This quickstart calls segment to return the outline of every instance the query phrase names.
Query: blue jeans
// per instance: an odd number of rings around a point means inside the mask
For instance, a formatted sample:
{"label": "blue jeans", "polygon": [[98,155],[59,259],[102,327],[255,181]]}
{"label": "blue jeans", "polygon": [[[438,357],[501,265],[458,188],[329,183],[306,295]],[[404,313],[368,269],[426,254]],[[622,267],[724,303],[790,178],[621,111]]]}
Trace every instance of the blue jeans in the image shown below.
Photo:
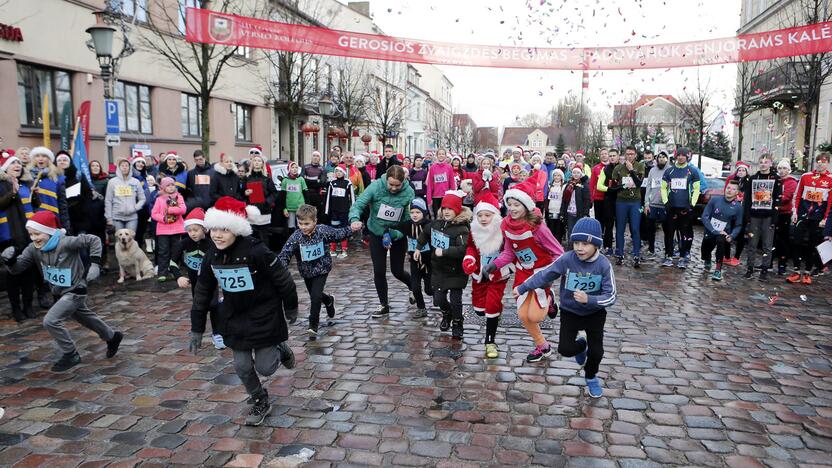
{"label": "blue jeans", "polygon": [[616,215],[616,239],[615,243],[616,249],[616,255],[620,257],[624,255],[624,233],[626,225],[629,221],[629,229],[633,244],[633,256],[637,258],[640,254],[641,243],[640,234],[640,227],[641,205],[640,201],[617,201],[615,209]]}

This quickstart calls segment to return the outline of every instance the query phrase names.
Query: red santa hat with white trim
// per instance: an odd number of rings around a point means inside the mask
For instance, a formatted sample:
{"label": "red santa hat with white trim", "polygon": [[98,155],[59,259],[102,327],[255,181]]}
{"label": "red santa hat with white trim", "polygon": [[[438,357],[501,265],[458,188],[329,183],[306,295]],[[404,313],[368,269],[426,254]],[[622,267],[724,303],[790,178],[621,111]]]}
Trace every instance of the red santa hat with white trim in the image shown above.
{"label": "red santa hat with white trim", "polygon": [[500,203],[496,196],[491,191],[482,191],[475,199],[475,204],[473,212],[475,217],[480,211],[489,211],[499,216],[500,214]]}
{"label": "red santa hat with white trim", "polygon": [[258,155],[262,157],[262,155],[263,149],[261,145],[255,145],[249,149],[249,155],[251,156]]}
{"label": "red santa hat with white trim", "polygon": [[186,228],[191,225],[199,225],[205,228],[205,212],[202,208],[198,207],[190,212],[186,217],[184,221],[184,227]]}
{"label": "red santa hat with white trim", "polygon": [[15,156],[15,151],[11,149],[3,149],[0,155],[0,169],[5,172],[11,164],[16,161],[20,162],[19,158]]}
{"label": "red santa hat with white trim", "polygon": [[248,206],[243,202],[227,196],[223,196],[217,201],[214,206],[207,211],[204,221],[204,227],[209,230],[217,228],[222,229],[226,229],[238,236],[248,236],[252,234],[252,228],[248,220],[249,216],[255,215],[259,214],[259,210],[252,206]]}
{"label": "red santa hat with white trim", "polygon": [[507,202],[510,199],[514,199],[521,203],[530,212],[534,210],[536,206],[535,204],[534,197],[536,190],[535,181],[531,178],[529,178],[524,181],[514,186],[505,192],[503,199]]}
{"label": "red santa hat with white trim", "polygon": [[65,233],[66,231],[60,227],[60,223],[56,215],[52,211],[43,210],[35,213],[26,223],[26,228],[52,236],[58,232]]}
{"label": "red santa hat with white trim", "polygon": [[179,157],[176,151],[172,150],[166,152],[165,156],[162,162],[166,162],[168,159],[173,158],[178,161]]}

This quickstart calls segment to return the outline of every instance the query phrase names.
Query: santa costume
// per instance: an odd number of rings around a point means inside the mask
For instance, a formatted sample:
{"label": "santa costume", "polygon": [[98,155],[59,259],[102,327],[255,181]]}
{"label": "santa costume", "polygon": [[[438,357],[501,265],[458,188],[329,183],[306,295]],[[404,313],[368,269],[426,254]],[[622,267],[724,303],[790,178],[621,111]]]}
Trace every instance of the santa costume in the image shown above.
{"label": "santa costume", "polygon": [[[475,198],[474,218],[471,224],[471,231],[467,241],[466,255],[463,260],[463,270],[473,278],[472,289],[472,302],[475,313],[486,318],[486,358],[498,358],[495,340],[496,331],[503,308],[503,297],[507,281],[511,273],[511,265],[507,265],[489,275],[483,273],[483,268],[498,257],[503,247],[504,240],[501,229],[502,219],[500,212],[499,202],[494,194],[488,191],[483,191]],[[493,217],[487,226],[483,226],[479,221],[478,216],[482,212],[491,212]]]}

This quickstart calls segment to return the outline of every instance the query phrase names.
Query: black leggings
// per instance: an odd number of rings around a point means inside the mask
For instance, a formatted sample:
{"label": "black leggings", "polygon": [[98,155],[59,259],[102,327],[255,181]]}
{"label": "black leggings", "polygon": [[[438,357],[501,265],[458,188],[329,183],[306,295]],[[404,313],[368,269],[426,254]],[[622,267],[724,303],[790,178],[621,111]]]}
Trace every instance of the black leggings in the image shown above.
{"label": "black leggings", "polygon": [[689,255],[693,240],[693,232],[692,219],[693,213],[692,209],[684,208],[670,208],[667,214],[667,228],[664,233],[665,239],[665,256],[669,258],[673,256],[674,250],[674,233],[679,232],[681,239],[679,247],[680,257],[686,257]]}
{"label": "black leggings", "polygon": [[439,217],[439,213],[438,215],[439,210],[441,207],[442,198],[441,197],[439,198],[432,198],[431,206],[433,219],[438,219]]}
{"label": "black leggings", "polygon": [[565,231],[565,227],[564,220],[561,218],[554,219],[546,217],[546,224],[549,229],[552,233],[555,238],[559,243],[563,243],[563,239]]}
{"label": "black leggings", "polygon": [[776,220],[775,233],[774,252],[773,257],[777,257],[779,265],[786,266],[788,262],[788,260],[793,258],[790,240],[791,214],[778,213]]}
{"label": "black leggings", "polygon": [[802,240],[795,239],[797,245],[794,246],[794,257],[795,267],[799,269],[802,260],[804,272],[811,272],[813,268],[822,268],[821,260],[815,246],[823,242],[823,229],[819,227],[819,220],[806,219],[800,222],[805,223],[806,233]]}
{"label": "black leggings", "polygon": [[703,238],[701,247],[702,251],[701,256],[702,260],[709,262],[711,261],[711,255],[714,249],[716,250],[716,257],[715,261],[718,269],[722,266],[724,258],[726,258],[730,251],[730,244],[727,243],[724,235],[719,234],[715,236],[707,235]]}
{"label": "black leggings", "polygon": [[[369,239],[370,254],[373,265],[373,278],[378,297],[381,305],[388,305],[388,287],[386,275],[387,271],[387,249],[383,248],[382,237],[371,233]],[[390,269],[394,277],[406,285],[409,291],[411,283],[410,275],[404,271],[404,263],[406,251],[406,239],[403,237],[392,243],[390,250]]]}
{"label": "black leggings", "polygon": [[324,290],[328,274],[325,274],[303,279],[310,297],[311,304],[309,318],[309,328],[317,330],[320,318],[320,311],[322,302],[329,305],[333,299],[333,297],[325,293]]}
{"label": "black leggings", "polygon": [[606,194],[602,207],[603,215],[603,219],[599,220],[602,225],[603,234],[602,235],[604,248],[612,248],[613,244],[613,236],[615,229],[615,206],[617,197],[611,194]]}
{"label": "black leggings", "polygon": [[422,309],[426,309],[421,283],[424,283],[424,292],[432,296],[433,295],[433,291],[430,285],[431,281],[431,275],[429,266],[423,270],[420,263],[410,259],[410,276],[411,280],[410,289],[415,299],[417,308]]}
{"label": "black leggings", "polygon": [[588,353],[584,370],[586,379],[591,379],[595,377],[604,353],[603,345],[604,327],[607,313],[605,309],[587,316],[583,316],[561,309],[560,328],[558,350],[559,354],[566,357],[572,357],[583,351],[576,342],[578,330],[586,330]]}

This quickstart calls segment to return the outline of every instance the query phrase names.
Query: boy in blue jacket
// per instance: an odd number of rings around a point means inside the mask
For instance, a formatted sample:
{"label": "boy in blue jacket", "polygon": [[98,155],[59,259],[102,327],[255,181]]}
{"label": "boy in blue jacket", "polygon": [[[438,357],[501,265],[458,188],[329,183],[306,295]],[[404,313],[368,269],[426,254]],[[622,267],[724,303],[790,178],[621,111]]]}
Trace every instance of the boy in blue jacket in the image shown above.
{"label": "boy in blue jacket", "polygon": [[712,280],[721,281],[723,277],[722,272],[723,261],[729,251],[731,243],[740,235],[743,219],[743,204],[737,198],[739,190],[739,181],[735,179],[729,181],[726,185],[723,197],[718,197],[710,199],[701,217],[705,232],[702,244],[702,256],[705,270],[711,270],[711,253],[716,248],[716,268],[712,274]]}
{"label": "boy in blue jacket", "polygon": [[[576,223],[570,236],[574,249],[566,252],[547,268],[535,274],[513,290],[514,298],[534,289],[549,288],[554,280],[560,278],[559,294],[561,315],[558,351],[564,357],[575,357],[576,362],[584,368],[588,392],[592,398],[600,398],[603,393],[600,382],[596,375],[603,356],[603,336],[607,312],[606,308],[612,306],[616,300],[616,288],[614,275],[609,260],[599,252],[603,243],[601,224],[594,218],[584,217]],[[580,329],[586,331],[586,338],[577,336]]]}
{"label": "boy in blue jacket", "polygon": [[[313,206],[306,204],[301,204],[296,211],[296,220],[298,229],[292,233],[277,258],[287,268],[292,256],[297,257],[299,272],[304,281],[310,296],[311,305],[310,310],[308,332],[311,340],[317,339],[321,304],[326,307],[328,317],[333,318],[335,314],[334,297],[329,295],[324,292],[327,277],[332,268],[332,262],[328,245],[349,238],[353,232],[350,226],[335,228],[329,226],[317,224],[317,209]],[[291,317],[289,323],[294,323],[296,317]]]}

